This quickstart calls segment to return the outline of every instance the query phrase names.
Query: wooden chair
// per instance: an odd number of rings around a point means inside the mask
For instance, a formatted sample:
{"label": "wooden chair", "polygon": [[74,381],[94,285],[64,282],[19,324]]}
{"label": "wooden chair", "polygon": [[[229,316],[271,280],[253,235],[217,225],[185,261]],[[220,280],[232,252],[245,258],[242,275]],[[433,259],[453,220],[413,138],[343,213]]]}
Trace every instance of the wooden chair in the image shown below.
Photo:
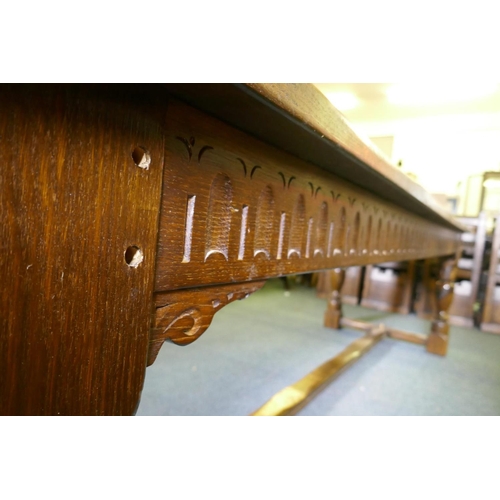
{"label": "wooden chair", "polygon": [[412,297],[415,275],[415,261],[407,261],[405,262],[394,262],[376,266],[370,265],[366,267],[361,303],[362,306],[389,312],[395,312],[403,314],[407,314],[411,311]]}
{"label": "wooden chair", "polygon": [[499,262],[500,246],[500,213],[496,218],[493,236],[492,247],[485,296],[480,327],[482,331],[493,333],[500,334],[500,266]]}
{"label": "wooden chair", "polygon": [[[481,212],[477,218],[465,217],[456,217],[458,221],[468,228],[467,232],[462,233],[462,240],[461,256],[457,264],[457,273],[453,299],[449,312],[449,323],[459,326],[473,327],[475,323],[474,318],[483,267],[487,228],[487,217],[485,212]],[[432,259],[424,261],[421,273],[421,278],[418,283],[414,309],[420,317],[429,318],[436,312],[432,310],[433,301],[429,299],[434,281],[431,269],[434,263]]]}

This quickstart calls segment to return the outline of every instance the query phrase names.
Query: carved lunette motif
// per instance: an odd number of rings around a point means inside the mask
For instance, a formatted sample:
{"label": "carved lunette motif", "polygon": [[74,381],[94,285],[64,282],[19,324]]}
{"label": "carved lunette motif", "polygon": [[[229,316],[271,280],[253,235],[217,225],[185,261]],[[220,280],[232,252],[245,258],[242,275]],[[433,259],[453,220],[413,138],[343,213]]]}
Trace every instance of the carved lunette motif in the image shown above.
{"label": "carved lunette motif", "polygon": [[155,309],[149,347],[148,366],[153,364],[164,341],[168,340],[178,345],[188,345],[200,337],[210,325],[214,315],[218,311],[224,306],[236,300],[244,299],[264,285],[265,281],[192,288],[187,290],[180,290],[155,294]]}
{"label": "carved lunette motif", "polygon": [[[173,102],[169,110],[172,120],[167,131],[167,154],[165,169],[156,284],[157,291],[220,283],[239,282],[302,272],[395,260],[414,260],[430,256],[454,254],[460,237],[457,232],[422,218],[375,195],[342,180],[329,173],[275,149],[187,106]],[[196,144],[210,146],[203,156],[197,154]],[[181,141],[178,137],[191,137],[190,141]]]}

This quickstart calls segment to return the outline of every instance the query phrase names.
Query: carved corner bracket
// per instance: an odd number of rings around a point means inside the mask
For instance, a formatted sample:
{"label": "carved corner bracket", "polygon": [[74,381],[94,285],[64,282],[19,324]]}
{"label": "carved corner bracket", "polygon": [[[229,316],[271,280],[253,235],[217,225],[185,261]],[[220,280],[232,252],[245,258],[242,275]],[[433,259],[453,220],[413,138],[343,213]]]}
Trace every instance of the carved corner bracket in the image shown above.
{"label": "carved corner bracket", "polygon": [[164,342],[168,340],[178,345],[187,345],[198,339],[210,325],[215,313],[230,302],[246,298],[264,285],[265,281],[202,287],[157,293],[155,299],[155,310],[149,345],[148,360],[148,366],[153,364]]}

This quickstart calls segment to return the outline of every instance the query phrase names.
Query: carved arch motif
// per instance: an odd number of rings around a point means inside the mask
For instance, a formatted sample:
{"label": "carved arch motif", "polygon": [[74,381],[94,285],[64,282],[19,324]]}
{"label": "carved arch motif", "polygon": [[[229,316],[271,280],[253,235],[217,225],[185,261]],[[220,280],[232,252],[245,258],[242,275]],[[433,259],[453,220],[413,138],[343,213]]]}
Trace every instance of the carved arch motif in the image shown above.
{"label": "carved arch motif", "polygon": [[304,197],[301,193],[298,197],[294,207],[291,220],[291,224],[287,257],[290,258],[294,256],[299,258],[302,256],[303,248],[303,243],[305,232],[305,202]]}
{"label": "carved arch motif", "polygon": [[335,241],[334,248],[334,255],[340,255],[344,253],[345,244],[346,238],[346,211],[344,207],[341,207],[338,219],[338,223],[336,224],[334,240]]}
{"label": "carved arch motif", "polygon": [[360,227],[361,223],[360,214],[358,210],[355,215],[354,220],[352,226],[353,227],[349,226],[349,240],[350,238],[349,245],[349,254],[352,255],[356,254],[359,245]]}
{"label": "carved arch motif", "polygon": [[260,195],[257,207],[256,224],[254,246],[254,257],[261,255],[265,256],[266,260],[270,258],[271,250],[271,244],[273,236],[273,232],[275,219],[274,200],[273,191],[271,186],[266,186]]}
{"label": "carved arch motif", "polygon": [[314,256],[324,256],[327,249],[327,242],[328,220],[328,205],[326,202],[322,202],[318,212],[317,222],[316,229],[316,242],[314,252]]}
{"label": "carved arch motif", "polygon": [[211,185],[209,197],[209,203],[206,230],[205,261],[218,254],[223,256],[227,262],[228,259],[228,247],[232,213],[231,206],[233,193],[231,181],[227,175],[223,173],[218,173],[214,179]]}

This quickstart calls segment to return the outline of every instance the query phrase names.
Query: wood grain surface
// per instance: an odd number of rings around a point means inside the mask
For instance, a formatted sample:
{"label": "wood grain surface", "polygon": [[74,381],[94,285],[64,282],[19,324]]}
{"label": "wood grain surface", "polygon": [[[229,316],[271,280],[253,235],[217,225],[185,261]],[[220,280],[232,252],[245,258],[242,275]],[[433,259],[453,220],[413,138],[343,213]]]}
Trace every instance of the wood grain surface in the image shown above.
{"label": "wood grain surface", "polygon": [[500,213],[496,218],[492,244],[490,261],[482,318],[480,326],[482,331],[493,333],[500,334],[500,271]]}
{"label": "wood grain surface", "polygon": [[463,229],[436,201],[433,196],[390,163],[369,141],[358,136],[345,118],[316,87],[310,84],[164,84],[173,94],[188,103],[265,142],[336,175],[354,185],[359,186],[418,215],[447,227]]}
{"label": "wood grain surface", "polygon": [[166,152],[156,280],[156,292],[196,286],[259,280],[283,275],[397,260],[415,260],[430,256],[455,254],[459,241],[460,232],[431,221],[319,168],[268,145],[180,102],[171,101],[165,140]]}
{"label": "wood grain surface", "polygon": [[[4,85],[0,94],[0,274],[2,278],[0,310],[0,415],[133,415],[139,403],[148,356],[151,363],[165,338],[185,345],[200,335],[219,308],[258,289],[266,278],[339,267],[455,254],[461,229],[427,199],[427,195],[382,164],[340,125],[329,128],[324,121],[333,111],[307,87],[256,85],[178,86],[146,85]],[[187,101],[195,92],[200,110],[169,98],[169,91],[180,92]],[[307,116],[312,109],[318,117]]]}
{"label": "wood grain surface", "polygon": [[[4,415],[76,415],[133,414],[138,404],[145,373],[152,306],[155,254],[163,162],[163,129],[166,101],[156,106],[153,93],[137,92],[133,86],[3,86],[0,98],[2,112],[0,116],[0,273],[2,277],[0,313],[0,413]],[[151,164],[137,167],[131,154],[140,145],[150,152]],[[125,253],[131,245],[140,248],[143,260],[135,268],[126,264]]]}
{"label": "wood grain surface", "polygon": [[159,293],[155,297],[155,312],[152,329],[148,359],[148,366],[154,363],[159,351],[166,340],[181,346],[187,345],[198,339],[209,327],[216,312],[233,301],[245,299],[264,285],[266,281],[200,287]]}

